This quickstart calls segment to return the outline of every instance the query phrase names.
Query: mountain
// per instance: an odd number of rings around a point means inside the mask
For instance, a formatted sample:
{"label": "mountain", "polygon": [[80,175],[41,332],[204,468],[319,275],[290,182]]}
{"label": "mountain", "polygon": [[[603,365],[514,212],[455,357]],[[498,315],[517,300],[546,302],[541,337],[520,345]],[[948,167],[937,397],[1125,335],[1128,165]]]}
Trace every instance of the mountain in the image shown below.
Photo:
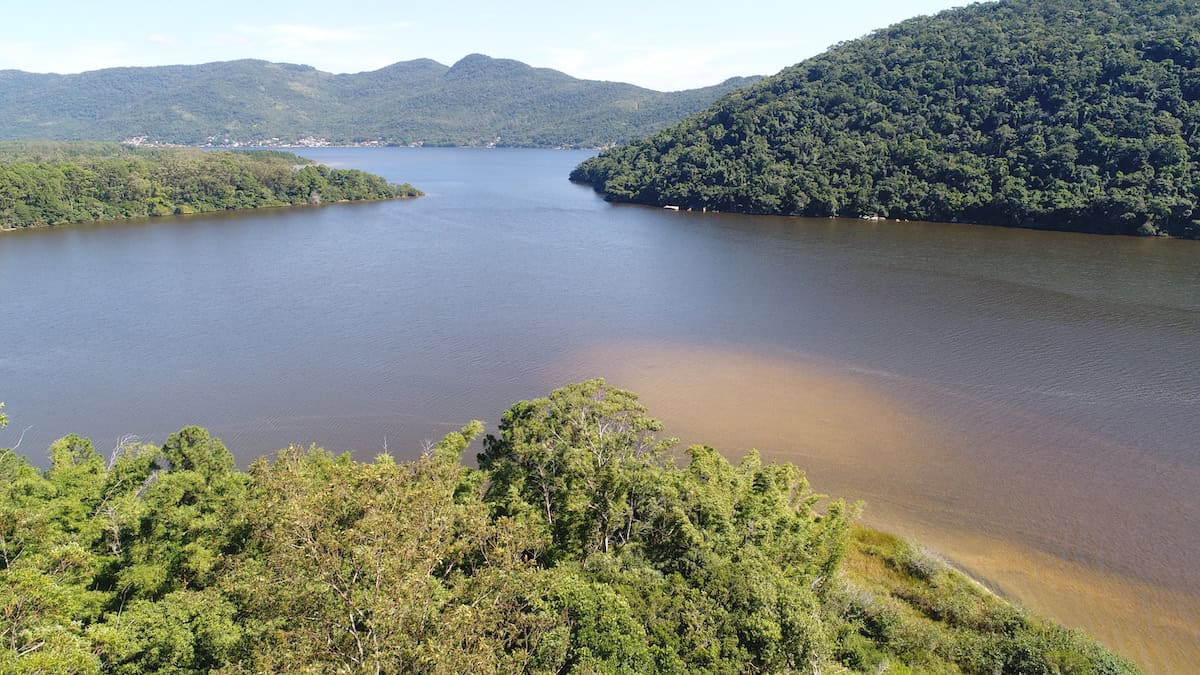
{"label": "mountain", "polygon": [[143,136],[152,141],[187,144],[256,142],[274,138],[289,142],[311,137],[338,143],[369,141],[460,145],[599,146],[647,135],[697,111],[724,94],[758,78],[733,78],[713,87],[675,92],[660,92],[622,83],[581,80],[554,70],[532,67],[520,62],[472,54],[450,67],[428,59],[400,62],[375,71],[352,74],[330,74],[307,66],[246,60],[198,65],[108,69],[72,75],[0,71],[0,140],[119,140]]}
{"label": "mountain", "polygon": [[1200,3],[1177,0],[1000,0],[913,19],[839,46],[719,100],[703,112],[649,138],[603,153],[571,174],[615,200],[743,212],[816,216],[841,215],[968,222],[1101,233],[1156,234],[1200,239],[1200,117]]}

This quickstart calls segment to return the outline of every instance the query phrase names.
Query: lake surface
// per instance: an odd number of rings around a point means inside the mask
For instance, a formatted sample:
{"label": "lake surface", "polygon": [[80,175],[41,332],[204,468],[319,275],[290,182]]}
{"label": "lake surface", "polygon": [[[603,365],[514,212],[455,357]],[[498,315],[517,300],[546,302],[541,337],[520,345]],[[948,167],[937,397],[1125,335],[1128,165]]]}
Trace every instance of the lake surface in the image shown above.
{"label": "lake surface", "polygon": [[0,234],[0,395],[12,420],[0,443],[19,447],[43,465],[48,442],[69,432],[85,433],[104,451],[130,432],[155,443],[188,422],[208,426],[245,462],[291,443],[413,458],[423,444],[476,417],[494,423],[509,403],[596,375],[639,392],[673,436],[714,445],[735,458],[752,446],[805,467],[818,490],[866,501],[865,521],[913,536],[1026,606],[1087,629],[1153,671],[1186,671],[1200,655],[1200,242],[1101,237],[958,225],[680,213],[608,203],[564,177],[588,152],[442,149],[318,149],[302,153],[327,164],[365,169],[424,189],[429,196],[417,200],[176,218]]}

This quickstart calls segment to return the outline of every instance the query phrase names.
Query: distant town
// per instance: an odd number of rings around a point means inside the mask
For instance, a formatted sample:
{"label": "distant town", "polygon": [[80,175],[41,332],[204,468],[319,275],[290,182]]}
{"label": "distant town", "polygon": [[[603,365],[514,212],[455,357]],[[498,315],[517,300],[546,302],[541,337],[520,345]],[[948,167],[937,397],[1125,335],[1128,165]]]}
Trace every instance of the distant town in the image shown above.
{"label": "distant town", "polygon": [[[250,140],[239,140],[210,136],[203,143],[192,145],[157,140],[143,135],[123,139],[119,142],[130,147],[149,148],[192,147],[215,148],[283,148],[287,149],[325,147],[422,147],[426,145],[426,141],[417,141],[406,143],[393,142],[381,139],[358,141],[333,141],[323,138],[310,136],[294,140],[287,140],[276,137]],[[616,143],[607,143],[599,146],[581,145],[558,145],[549,149],[563,150],[586,149],[603,151],[615,147]],[[494,140],[486,143],[457,145],[435,144],[444,147],[475,147],[490,148],[509,147],[497,136]],[[525,147],[518,144],[510,147]]]}
{"label": "distant town", "polygon": [[[373,140],[349,142],[333,142],[323,138],[310,136],[294,140],[287,140],[276,137],[246,141],[210,136],[199,147],[235,148],[246,147],[310,148],[315,147],[383,147],[401,145],[381,140]],[[183,147],[186,145],[157,140],[146,136],[136,136],[124,139],[120,143],[134,147]],[[406,145],[410,147],[420,147],[424,142],[414,142]]]}

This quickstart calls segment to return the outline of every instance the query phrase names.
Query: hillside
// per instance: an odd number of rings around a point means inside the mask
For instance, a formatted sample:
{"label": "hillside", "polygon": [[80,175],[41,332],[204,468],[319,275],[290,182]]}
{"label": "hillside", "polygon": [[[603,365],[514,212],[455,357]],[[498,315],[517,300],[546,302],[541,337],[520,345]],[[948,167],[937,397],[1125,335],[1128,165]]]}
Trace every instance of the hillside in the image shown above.
{"label": "hillside", "polygon": [[185,427],[160,446],[127,443],[103,458],[87,439],[69,435],[51,445],[49,470],[41,471],[13,452],[0,452],[0,663],[2,672],[244,672],[627,673],[866,672],[1120,674],[1137,670],[1082,634],[1030,616],[990,594],[936,558],[893,537],[852,527],[854,508],[816,496],[795,466],[764,463],[753,453],[734,466],[710,447],[693,446],[687,467],[676,466],[656,423],[632,394],[595,379],[556,390],[549,397],[515,404],[483,443],[476,470],[463,465],[462,456],[484,427],[475,421],[406,463],[383,454],[370,463],[294,447],[239,472],[227,447],[199,427]]}
{"label": "hillside", "polygon": [[108,69],[72,75],[0,71],[0,140],[121,140],[143,136],[152,141],[185,144],[252,143],[276,138],[288,143],[309,137],[340,143],[371,141],[399,144],[554,146],[598,146],[632,139],[664,128],[752,79],[736,78],[712,87],[666,93],[621,83],[580,80],[554,70],[473,54],[449,67],[428,59],[396,63],[376,71],[353,74],[331,74],[306,66],[247,60],[188,66]]}
{"label": "hillside", "polygon": [[1161,234],[1200,239],[1200,72],[1200,4],[1181,0],[1000,0],[913,19],[844,44],[725,97],[705,111],[651,137],[606,152],[578,167],[571,179],[590,183],[613,200],[765,214],[876,216],[1122,234]]}
{"label": "hillside", "polygon": [[127,218],[350,201],[386,199],[421,195],[412,185],[392,185],[381,177],[353,169],[332,169],[284,151],[207,151],[191,148],[132,148],[113,143],[0,143],[0,230]]}

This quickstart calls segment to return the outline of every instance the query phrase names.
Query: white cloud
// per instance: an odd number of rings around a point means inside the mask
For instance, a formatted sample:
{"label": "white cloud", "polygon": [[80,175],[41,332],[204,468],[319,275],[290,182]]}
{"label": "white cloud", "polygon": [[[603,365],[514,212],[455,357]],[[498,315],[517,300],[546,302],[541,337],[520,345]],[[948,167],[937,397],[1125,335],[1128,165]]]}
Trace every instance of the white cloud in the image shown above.
{"label": "white cloud", "polygon": [[119,41],[86,40],[51,44],[17,41],[0,43],[0,64],[7,68],[43,73],[75,73],[113,67],[130,65],[136,62],[129,44]]}
{"label": "white cloud", "polygon": [[178,41],[176,38],[160,34],[151,34],[146,37],[146,41],[159,45],[168,46],[175,45]]}
{"label": "white cloud", "polygon": [[544,64],[531,64],[537,66],[543,66],[571,74],[583,71],[589,53],[582,49],[557,48],[551,47],[546,49],[548,57]]}
{"label": "white cloud", "polygon": [[332,72],[355,72],[380,68],[398,59],[391,58],[396,31],[409,29],[415,24],[404,21],[393,21],[371,26],[344,26],[336,27],[289,23],[267,24],[239,24],[196,43],[215,60],[227,60],[239,58],[253,58],[308,65]]}
{"label": "white cloud", "polygon": [[368,39],[367,32],[359,28],[334,28],[322,26],[295,24],[275,24],[263,26],[239,25],[234,28],[240,34],[260,40],[269,46],[283,48],[300,48],[324,44],[354,42]]}
{"label": "white cloud", "polygon": [[[742,75],[769,74],[753,72],[753,67],[747,65],[747,52],[770,47],[766,42],[749,45],[742,43],[707,44],[702,47],[657,47],[631,44],[617,45],[605,40],[605,49],[563,48],[544,48],[543,63],[579,78],[628,82],[659,90],[669,91],[714,85],[730,77]],[[603,36],[593,36],[593,40],[603,39]]]}

